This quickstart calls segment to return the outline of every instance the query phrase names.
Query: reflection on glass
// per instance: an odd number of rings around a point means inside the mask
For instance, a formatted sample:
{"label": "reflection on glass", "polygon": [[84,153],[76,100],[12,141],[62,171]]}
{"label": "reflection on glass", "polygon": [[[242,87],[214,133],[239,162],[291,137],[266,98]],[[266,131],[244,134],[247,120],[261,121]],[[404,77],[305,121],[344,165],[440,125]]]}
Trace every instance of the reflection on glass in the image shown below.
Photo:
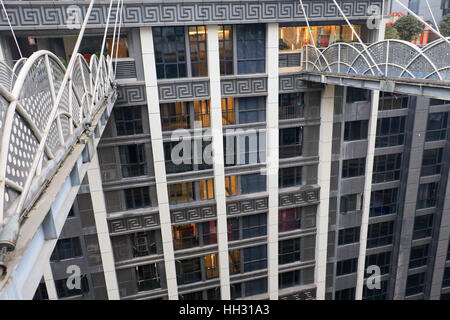
{"label": "reflection on glass", "polygon": [[[325,48],[337,42],[352,42],[357,40],[350,27],[348,26],[315,26],[311,27],[311,33],[308,31],[308,27],[283,27],[279,29],[279,50],[287,52],[301,50],[304,45],[313,45],[314,42],[318,48]],[[359,37],[362,30],[360,26],[355,25],[354,28]],[[312,32],[313,42],[311,39],[311,34]]]}

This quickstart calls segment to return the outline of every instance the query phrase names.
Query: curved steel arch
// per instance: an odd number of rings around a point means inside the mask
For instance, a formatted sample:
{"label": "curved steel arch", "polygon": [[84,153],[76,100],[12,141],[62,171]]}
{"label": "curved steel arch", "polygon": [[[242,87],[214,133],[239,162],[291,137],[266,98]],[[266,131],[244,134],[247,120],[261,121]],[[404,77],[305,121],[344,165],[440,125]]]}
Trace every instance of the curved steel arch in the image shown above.
{"label": "curved steel arch", "polygon": [[[47,180],[51,179],[55,169],[76,143],[78,138],[85,131],[85,126],[94,116],[107,96],[114,88],[113,79],[108,71],[111,67],[111,59],[103,57],[99,59],[93,54],[89,65],[81,54],[74,56],[75,62],[59,103],[55,104],[57,94],[67,71],[61,61],[52,53],[45,50],[37,51],[27,59],[20,59],[13,68],[5,68],[0,63],[0,233],[11,219],[21,219],[27,208],[39,194],[42,186]],[[94,84],[96,71],[100,71],[99,84]],[[41,153],[36,153],[39,149],[43,149]],[[8,88],[8,83],[14,85]],[[51,113],[56,116],[50,118]],[[15,70],[19,71],[16,77]]]}
{"label": "curved steel arch", "polygon": [[[450,45],[442,39],[439,39],[422,48],[409,42],[393,39],[388,39],[373,43],[363,49],[359,43],[347,43],[341,42],[333,44],[323,50],[317,49],[309,45],[303,47],[303,56],[302,63],[305,71],[311,71],[329,73],[340,73],[347,74],[355,72],[359,74],[378,76],[382,76],[393,79],[400,78],[414,78],[420,80],[426,80],[434,78],[447,84],[450,79]],[[328,68],[320,68],[317,63],[318,59],[324,59]],[[373,57],[373,63],[369,63],[368,56]],[[329,66],[338,66],[337,71]],[[311,55],[310,50],[316,51]],[[345,65],[345,69],[340,67]],[[378,70],[382,71],[381,75]]]}

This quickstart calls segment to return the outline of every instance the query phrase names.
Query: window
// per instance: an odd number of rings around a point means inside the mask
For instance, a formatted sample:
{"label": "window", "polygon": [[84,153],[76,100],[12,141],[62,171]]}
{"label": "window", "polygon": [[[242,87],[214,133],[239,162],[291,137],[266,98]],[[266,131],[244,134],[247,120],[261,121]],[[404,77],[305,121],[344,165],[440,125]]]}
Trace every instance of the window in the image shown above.
{"label": "window", "polygon": [[[58,297],[59,298],[65,298],[74,296],[83,295],[89,293],[89,287],[88,280],[85,274],[84,276],[81,276],[81,284],[80,289],[69,289],[68,285],[67,284],[68,279],[65,279],[55,280],[55,285]],[[68,282],[72,284],[72,281]]]}
{"label": "window", "polygon": [[265,24],[242,24],[236,26],[237,44],[237,60],[238,74],[242,74],[265,73]]}
{"label": "window", "polygon": [[221,75],[230,75],[234,74],[233,57],[233,25],[223,25],[219,27],[219,51],[220,67],[220,71]]}
{"label": "window", "polygon": [[[176,260],[176,267],[177,279],[178,285],[188,284],[191,283],[214,278],[217,278],[219,273],[218,268],[218,257],[217,253],[213,253],[204,256],[190,259]],[[203,275],[201,274],[203,269]]]}
{"label": "window", "polygon": [[229,250],[229,262],[230,274],[235,274],[243,272],[249,272],[257,270],[264,269],[267,267],[267,245],[258,245],[260,246],[250,247],[241,249]]}
{"label": "window", "polygon": [[401,153],[397,154],[393,154],[377,156],[374,157],[373,174],[373,184],[385,182],[395,181],[400,179],[401,168],[402,160],[402,154]]}
{"label": "window", "polygon": [[405,296],[408,296],[416,294],[423,292],[425,279],[425,273],[417,273],[419,274],[410,275],[408,276],[407,281],[406,287]]}
{"label": "window", "polygon": [[393,110],[402,109],[408,108],[409,98],[408,96],[398,95],[393,93],[385,92],[380,92],[380,96],[379,111]]}
{"label": "window", "polygon": [[386,118],[378,119],[377,123],[376,140],[375,144],[376,148],[381,148],[395,146],[404,144],[404,136],[406,117],[394,117],[390,118]]}
{"label": "window", "polygon": [[149,207],[151,206],[150,195],[150,191],[149,187],[140,187],[136,188],[124,189],[125,197],[126,208],[127,210],[132,209],[136,209],[145,207]]}
{"label": "window", "polygon": [[159,264],[155,263],[152,264],[139,266],[135,267],[136,273],[136,279],[138,291],[143,291],[152,290],[160,287]]}
{"label": "window", "polygon": [[227,197],[232,196],[234,196],[238,194],[238,182],[237,184],[238,177],[236,176],[228,176],[230,177],[225,177],[225,187],[226,195]]}
{"label": "window", "polygon": [[441,173],[441,169],[443,150],[441,147],[440,149],[438,149],[424,150],[423,154],[423,158],[421,172],[421,176],[423,176],[436,175]]}
{"label": "window", "polygon": [[[202,180],[194,182],[186,182],[175,184],[169,184],[168,187],[169,199],[169,203],[172,204],[182,203],[200,200],[207,200],[214,199],[214,194],[213,179],[209,180]],[[196,192],[196,185],[199,190],[200,191]]]}
{"label": "window", "polygon": [[174,250],[184,249],[189,248],[206,245],[217,243],[216,225],[216,221],[211,221],[198,224],[188,224],[172,226],[172,234],[174,246]]}
{"label": "window", "polygon": [[238,98],[239,108],[239,123],[242,124],[250,123],[263,122],[266,120],[266,97],[248,97],[246,98]]}
{"label": "window", "polygon": [[80,238],[74,237],[75,238],[59,239],[57,242],[51,257],[51,261],[57,261],[77,257],[82,256],[81,244],[80,243]]}
{"label": "window", "polygon": [[237,240],[263,236],[267,234],[267,213],[262,213],[260,214],[255,214],[241,217],[237,218],[230,218],[227,220],[228,238],[229,241],[233,241]]}
{"label": "window", "polygon": [[444,273],[442,285],[442,288],[446,287],[450,287],[450,267],[446,267]]}
{"label": "window", "polygon": [[[305,45],[310,45],[314,42],[318,48],[324,48],[336,42],[351,42],[355,39],[350,26],[343,26],[329,25],[327,26],[312,26],[310,27],[313,37],[313,41],[310,36],[310,33],[307,27],[279,27],[279,47],[280,53],[293,52],[298,52]],[[361,32],[361,26],[355,24],[353,27],[359,36]]]}
{"label": "window", "polygon": [[235,111],[235,107],[234,98],[223,98],[221,99],[222,111],[222,124],[223,126],[236,124]]}
{"label": "window", "polygon": [[341,290],[335,292],[335,300],[354,300],[355,298],[355,288],[350,288]]}
{"label": "window", "polygon": [[125,145],[119,146],[119,150],[121,166],[122,176],[124,178],[146,175],[147,173],[147,167],[145,151],[145,144],[136,144],[134,145]]}
{"label": "window", "polygon": [[298,167],[283,168],[279,169],[279,188],[284,188],[303,185],[302,176],[302,171],[303,167]]}
{"label": "window", "polygon": [[409,268],[411,269],[427,265],[429,252],[429,245],[428,244],[410,248],[411,249],[410,255]]}
{"label": "window", "polygon": [[381,288],[379,289],[373,288],[375,289],[370,289],[366,286],[367,285],[363,286],[363,299],[366,300],[387,300],[388,285],[388,281],[386,279],[385,281],[381,281],[380,284]]}
{"label": "window", "polygon": [[344,139],[344,141],[349,141],[362,140],[367,139],[368,133],[368,120],[363,120],[359,121],[355,121],[345,122]]}
{"label": "window", "polygon": [[294,128],[279,129],[279,155],[280,159],[302,156],[303,131],[303,127],[296,127]]}
{"label": "window", "polygon": [[177,260],[176,263],[177,279],[178,285],[186,284],[194,282],[201,281],[202,280],[201,269],[201,258],[192,258],[194,259]]}
{"label": "window", "polygon": [[244,272],[248,272],[256,270],[263,269],[267,267],[267,245],[260,245],[260,246],[245,248],[243,250],[243,255],[244,269],[243,267]]}
{"label": "window", "polygon": [[207,69],[207,65],[206,30],[206,26],[193,26],[189,28],[190,57],[192,72],[193,77],[207,76],[208,72]]}
{"label": "window", "polygon": [[295,270],[288,272],[281,273],[280,272],[278,281],[279,283],[279,289],[287,288],[299,285],[302,283],[300,282],[301,274],[300,276],[301,270]]}
{"label": "window", "polygon": [[231,298],[232,300],[244,297],[254,296],[254,295],[266,293],[268,285],[267,277],[263,278],[249,281],[240,283],[234,283],[230,285]]}
{"label": "window", "polygon": [[432,235],[433,223],[433,214],[428,214],[430,215],[419,216],[415,218],[413,233],[413,240],[415,240],[429,237]]}
{"label": "window", "polygon": [[146,256],[156,254],[158,249],[157,246],[157,237],[160,243],[160,239],[159,230],[153,230],[151,231],[134,233],[111,237],[112,247],[114,255],[115,261],[121,261],[128,260],[134,258]]}
{"label": "window", "polygon": [[347,87],[347,95],[346,99],[347,103],[351,103],[365,101],[371,101],[370,90],[363,89],[351,87]]}
{"label": "window", "polygon": [[142,121],[141,106],[134,106],[132,107],[118,107],[114,108],[114,115],[117,134],[119,136],[129,135],[142,134],[143,132]]}
{"label": "window", "polygon": [[398,205],[398,187],[393,189],[389,189],[377,191],[373,191],[371,194],[370,211],[370,217],[375,217],[384,215],[395,214],[397,213]]}
{"label": "window", "polygon": [[389,245],[392,244],[393,239],[394,225],[394,221],[388,221],[390,222],[385,222],[373,224],[368,225],[367,248],[371,248]]}
{"label": "window", "polygon": [[417,209],[422,209],[426,208],[435,207],[436,205],[437,195],[439,182],[434,183],[422,184],[419,186],[417,202]]}
{"label": "window", "polygon": [[279,247],[278,259],[280,265],[285,264],[291,263],[295,262],[300,261],[300,253],[301,241],[300,237],[295,239],[291,239],[287,240],[279,241],[278,245]]}
{"label": "window", "polygon": [[351,228],[339,230],[338,245],[343,245],[360,242],[359,241],[360,237],[360,227],[354,227],[356,228]]}
{"label": "window", "polygon": [[299,229],[301,228],[301,216],[302,208],[291,208],[289,209],[283,209],[279,210],[279,232],[284,232]]}
{"label": "window", "polygon": [[345,214],[345,213],[354,212],[360,210],[361,210],[362,204],[362,194],[349,194],[351,195],[347,195],[341,196],[340,203],[340,213]]}
{"label": "window", "polygon": [[195,127],[198,128],[205,128],[210,127],[210,100],[197,100],[193,102],[194,113],[195,117]]}
{"label": "window", "polygon": [[428,120],[426,136],[425,141],[434,141],[445,140],[447,136],[448,113],[443,112],[441,113],[430,113]]}
{"label": "window", "polygon": [[178,27],[156,27],[152,28],[153,32],[153,37],[155,52],[155,56],[157,76],[158,79],[179,78],[187,77],[186,64],[185,33],[184,27],[180,26]]}
{"label": "window", "polygon": [[249,175],[245,175],[239,176],[240,178],[240,194],[247,194],[261,192],[266,191],[266,177],[265,175],[257,174],[251,174]]}
{"label": "window", "polygon": [[304,107],[305,105],[304,98],[305,100],[304,93],[290,93],[286,94],[279,94],[279,120],[295,119],[304,117]]}
{"label": "window", "polygon": [[179,300],[221,300],[220,289],[221,288],[217,287],[211,289],[200,291],[195,292],[185,293],[179,295]]}
{"label": "window", "polygon": [[175,103],[164,103],[160,104],[160,113],[161,119],[162,131],[169,131],[179,129],[190,129],[190,117],[189,106],[188,102],[177,102]]}
{"label": "window", "polygon": [[[166,173],[169,174],[185,172],[192,171],[194,170],[192,155],[192,141],[188,140],[179,141],[163,142],[164,154]],[[181,142],[183,149],[180,150],[174,154],[174,159],[172,159],[172,152]],[[189,150],[185,153],[185,150]]]}
{"label": "window", "polygon": [[261,132],[252,129],[243,131],[239,129],[230,134],[226,134],[223,138],[224,158],[225,166],[232,166],[250,164],[263,163],[266,159],[266,137],[265,132]]}
{"label": "window", "polygon": [[365,173],[365,169],[366,159],[364,158],[360,158],[358,159],[354,159],[344,160],[343,163],[342,174],[342,178],[348,178],[352,177],[363,176]]}
{"label": "window", "polygon": [[358,264],[358,260],[359,259],[355,258],[353,259],[349,259],[341,261],[338,261],[336,267],[336,276],[340,276],[349,274],[354,273],[357,271]]}
{"label": "window", "polygon": [[[365,269],[366,271],[369,266],[374,265],[378,266],[380,269],[381,275],[389,273],[390,269],[391,261],[391,253],[389,250],[388,252],[384,252],[367,256],[366,255],[365,265]],[[365,276],[366,278],[372,275],[366,272],[365,271]]]}

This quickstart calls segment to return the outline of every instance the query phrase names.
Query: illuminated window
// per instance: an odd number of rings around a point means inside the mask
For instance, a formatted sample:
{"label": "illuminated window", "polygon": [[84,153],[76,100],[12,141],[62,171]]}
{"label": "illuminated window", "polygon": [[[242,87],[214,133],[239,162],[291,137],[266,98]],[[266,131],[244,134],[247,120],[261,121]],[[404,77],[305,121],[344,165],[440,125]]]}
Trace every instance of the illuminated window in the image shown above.
{"label": "illuminated window", "polygon": [[234,98],[223,98],[222,101],[222,125],[232,125],[236,123],[235,118],[235,109]]}
{"label": "illuminated window", "polygon": [[233,26],[229,25],[225,25],[223,26],[219,26],[219,45],[220,67],[220,71],[221,75],[230,75],[234,74],[233,67]]}
{"label": "illuminated window", "polygon": [[206,43],[206,26],[194,26],[189,28],[190,55],[191,60],[192,76],[195,77],[203,76],[207,76],[208,71],[207,70]]}

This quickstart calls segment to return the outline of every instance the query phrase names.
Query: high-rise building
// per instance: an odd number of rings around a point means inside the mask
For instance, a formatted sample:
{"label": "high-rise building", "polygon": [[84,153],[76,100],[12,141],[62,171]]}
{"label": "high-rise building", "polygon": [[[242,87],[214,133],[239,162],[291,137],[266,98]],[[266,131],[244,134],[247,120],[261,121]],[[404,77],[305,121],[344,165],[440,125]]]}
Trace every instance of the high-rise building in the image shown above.
{"label": "high-rise building", "polygon": [[[322,49],[340,42],[373,43],[383,39],[384,31],[368,26],[369,5],[387,5],[388,1],[366,0],[345,0],[345,9],[352,26],[348,26],[331,1],[304,1],[313,26],[309,29],[297,1],[193,1],[124,2],[124,15],[119,44],[112,48],[112,28],[105,44],[110,55],[118,48],[116,77],[118,97],[61,233],[34,295],[34,299],[278,299],[285,300],[324,299],[330,300],[450,299],[450,188],[448,184],[450,165],[449,122],[450,102],[431,98],[308,81],[301,76],[305,45],[315,44]],[[51,51],[68,62],[79,30],[67,28],[55,35],[52,15],[42,15],[32,23],[22,15],[15,15],[14,27],[24,56],[42,48]],[[79,50],[89,60],[101,45],[103,34],[100,23],[91,23]],[[1,23],[1,47],[4,60],[9,63],[20,58],[6,24]],[[70,289],[66,284],[74,269],[81,270],[81,288]],[[108,4],[101,4],[96,12],[100,22],[105,21]],[[39,12],[49,10],[44,2],[26,4]],[[365,283],[379,271],[379,286],[372,288]],[[52,11],[66,5],[51,1]],[[9,5],[5,0],[6,8],[21,10],[20,4]]]}

